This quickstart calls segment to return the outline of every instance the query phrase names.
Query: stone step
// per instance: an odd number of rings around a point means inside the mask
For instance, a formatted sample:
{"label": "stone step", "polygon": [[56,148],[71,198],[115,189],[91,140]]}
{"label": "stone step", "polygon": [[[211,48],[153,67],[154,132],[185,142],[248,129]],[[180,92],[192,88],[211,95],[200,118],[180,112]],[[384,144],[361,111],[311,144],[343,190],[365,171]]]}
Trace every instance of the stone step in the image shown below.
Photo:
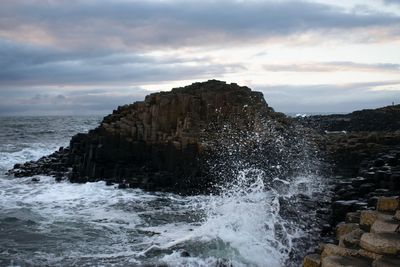
{"label": "stone step", "polygon": [[336,237],[339,241],[342,236],[343,236],[354,231],[354,230],[359,229],[359,224],[357,223],[341,223],[336,226]]}
{"label": "stone step", "polygon": [[377,209],[378,211],[387,212],[395,212],[399,207],[399,198],[396,196],[392,197],[379,197],[378,200],[377,205]]}
{"label": "stone step", "polygon": [[360,242],[360,246],[366,250],[369,251],[380,254],[396,255],[400,253],[400,234],[396,233],[366,233],[362,235]]}
{"label": "stone step", "polygon": [[305,257],[304,258],[303,263],[303,267],[320,267],[321,265],[321,258],[319,254],[310,254]]}
{"label": "stone step", "polygon": [[400,224],[399,223],[399,222],[393,219],[389,220],[383,220],[377,219],[373,224],[370,229],[371,233],[395,233],[399,231]]}
{"label": "stone step", "polygon": [[346,220],[345,218],[346,223],[359,223],[360,221],[360,214],[362,214],[358,211],[354,212],[350,212],[346,214]]}
{"label": "stone step", "polygon": [[382,220],[389,220],[393,218],[394,217],[390,214],[372,210],[362,210],[360,216],[360,228],[364,230],[365,231],[369,231],[374,222],[379,219]]}
{"label": "stone step", "polygon": [[329,256],[324,258],[322,261],[322,267],[370,267],[371,265],[371,261],[367,259],[363,258],[348,256],[338,256],[332,255],[334,256]]}
{"label": "stone step", "polygon": [[358,249],[361,237],[363,233],[365,232],[360,229],[356,229],[351,232],[340,237],[339,242],[339,246],[341,247],[353,249]]}
{"label": "stone step", "polygon": [[356,256],[358,255],[358,251],[354,249],[352,249],[341,247],[337,245],[331,244],[325,244],[323,250],[321,254],[321,257],[322,259],[326,257],[335,255],[336,256]]}

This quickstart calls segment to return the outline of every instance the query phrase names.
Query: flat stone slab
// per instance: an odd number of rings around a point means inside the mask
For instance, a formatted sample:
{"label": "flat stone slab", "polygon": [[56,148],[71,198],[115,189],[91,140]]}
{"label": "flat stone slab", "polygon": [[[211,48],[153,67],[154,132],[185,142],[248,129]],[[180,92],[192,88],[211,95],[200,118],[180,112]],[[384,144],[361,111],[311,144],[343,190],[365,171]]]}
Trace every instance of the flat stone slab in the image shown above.
{"label": "flat stone slab", "polygon": [[363,233],[365,232],[360,229],[355,229],[355,230],[351,232],[340,237],[339,242],[339,246],[352,249],[358,249],[359,247],[359,245],[360,239]]}
{"label": "flat stone slab", "polygon": [[362,235],[360,242],[360,246],[366,250],[376,253],[380,254],[384,254],[395,255],[400,253],[400,234],[396,233],[366,233]]}
{"label": "flat stone slab", "polygon": [[325,244],[321,256],[321,258],[324,258],[330,256],[356,256],[358,252],[357,251],[357,250],[341,247],[337,245],[331,244]]}
{"label": "flat stone slab", "polygon": [[357,223],[341,223],[336,226],[336,238],[339,239],[343,236],[352,232],[357,229],[359,229],[359,224]]}
{"label": "flat stone slab", "polygon": [[379,219],[384,220],[388,220],[392,219],[392,215],[385,213],[380,212],[372,210],[362,210],[360,216],[360,224],[362,229],[363,227],[363,230],[369,230],[369,229],[373,224],[375,221]]}
{"label": "flat stone slab", "polygon": [[362,258],[347,256],[327,256],[329,257],[325,257],[322,261],[322,267],[369,267],[372,265],[371,264],[370,260]]}
{"label": "flat stone slab", "polygon": [[321,266],[321,262],[320,255],[318,254],[310,254],[306,256],[303,261],[303,267],[319,267]]}
{"label": "flat stone slab", "polygon": [[379,197],[377,204],[377,210],[379,211],[390,212],[394,212],[398,209],[399,205],[399,198],[397,197]]}
{"label": "flat stone slab", "polygon": [[399,226],[400,226],[399,222],[393,219],[391,220],[379,220],[379,219],[375,221],[371,227],[371,233],[394,233],[399,231]]}

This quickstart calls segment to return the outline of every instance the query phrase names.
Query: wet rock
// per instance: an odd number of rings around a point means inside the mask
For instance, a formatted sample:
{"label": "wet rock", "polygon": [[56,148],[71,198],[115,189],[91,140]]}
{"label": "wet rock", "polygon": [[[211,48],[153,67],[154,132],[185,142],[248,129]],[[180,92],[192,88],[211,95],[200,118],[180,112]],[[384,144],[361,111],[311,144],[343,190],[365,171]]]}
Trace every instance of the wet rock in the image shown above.
{"label": "wet rock", "polygon": [[40,180],[40,178],[36,177],[34,177],[30,180],[33,182],[39,182]]}
{"label": "wet rock", "polygon": [[216,267],[233,267],[233,265],[231,261],[226,259],[218,259],[216,263]]}
{"label": "wet rock", "polygon": [[180,256],[183,257],[190,257],[191,256],[190,253],[185,250],[183,251],[181,251]]}

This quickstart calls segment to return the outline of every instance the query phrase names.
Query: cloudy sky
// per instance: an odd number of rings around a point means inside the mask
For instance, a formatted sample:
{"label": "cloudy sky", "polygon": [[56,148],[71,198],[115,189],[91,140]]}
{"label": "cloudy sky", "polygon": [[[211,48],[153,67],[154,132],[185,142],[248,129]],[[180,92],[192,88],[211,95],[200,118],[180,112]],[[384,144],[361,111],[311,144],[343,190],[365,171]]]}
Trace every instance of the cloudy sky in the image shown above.
{"label": "cloudy sky", "polygon": [[400,102],[400,0],[315,0],[233,1],[223,0],[207,1],[161,0],[145,1],[123,0],[1,0],[0,17],[0,115],[65,114],[106,114],[119,105],[141,100],[146,94],[209,79],[218,79],[245,85],[255,90],[263,92],[267,102],[278,112],[346,112],[364,108],[373,108]]}

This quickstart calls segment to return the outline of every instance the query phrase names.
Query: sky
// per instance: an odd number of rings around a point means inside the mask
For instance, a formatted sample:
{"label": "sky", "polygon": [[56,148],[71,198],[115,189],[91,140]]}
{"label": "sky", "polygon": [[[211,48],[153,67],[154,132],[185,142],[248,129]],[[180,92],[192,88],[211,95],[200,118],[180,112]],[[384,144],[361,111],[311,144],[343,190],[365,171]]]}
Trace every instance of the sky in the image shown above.
{"label": "sky", "polygon": [[267,103],[277,111],[288,113],[314,112],[318,113],[345,112],[400,103],[400,0],[313,0],[235,1],[221,0],[217,1],[159,0],[145,1],[123,0],[1,0],[0,17],[0,115],[66,115],[107,114],[118,106],[141,100],[148,94],[211,79],[237,83],[263,93]]}

